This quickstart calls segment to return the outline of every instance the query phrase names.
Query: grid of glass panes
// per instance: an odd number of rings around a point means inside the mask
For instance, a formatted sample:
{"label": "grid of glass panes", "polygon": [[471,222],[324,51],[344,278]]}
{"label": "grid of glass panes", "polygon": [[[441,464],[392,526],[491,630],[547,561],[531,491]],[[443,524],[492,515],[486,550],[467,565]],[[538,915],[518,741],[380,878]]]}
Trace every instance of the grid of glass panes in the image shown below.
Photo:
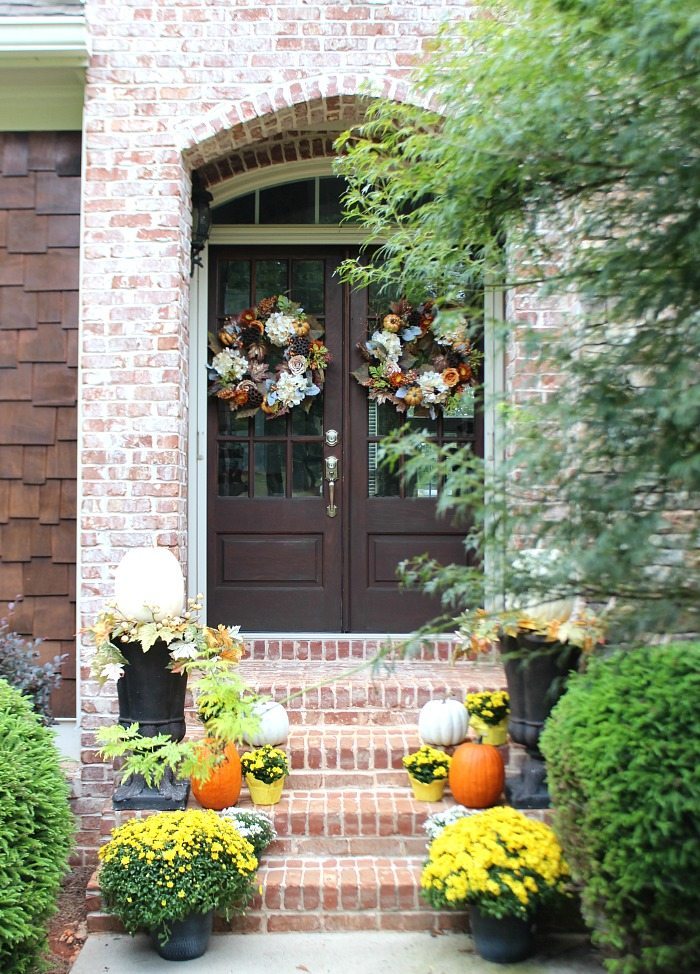
{"label": "grid of glass panes", "polygon": [[[410,479],[399,466],[392,470],[380,462],[380,440],[405,424],[414,432],[424,431],[426,442],[436,442],[441,445],[448,442],[459,444],[475,442],[475,401],[473,396],[466,395],[458,413],[453,413],[449,416],[437,415],[435,419],[428,417],[412,417],[406,413],[398,413],[392,402],[379,403],[368,399],[368,496],[373,497],[401,497],[436,498],[443,486],[435,469],[428,459]],[[379,291],[376,286],[370,284],[368,296],[368,337],[381,326],[382,319],[389,311],[389,304],[398,299],[398,295]]]}
{"label": "grid of glass panes", "polygon": [[256,190],[215,207],[212,212],[213,224],[218,225],[234,224],[241,225],[338,225],[342,218],[341,198],[347,188],[345,180],[339,177],[327,176],[300,180]]}
{"label": "grid of glass panes", "polygon": [[[252,417],[241,418],[222,401],[218,399],[218,491],[220,496],[248,498],[321,496],[323,490],[322,469],[323,441],[323,390],[307,402],[311,403],[308,412],[298,405],[285,416],[268,418],[261,410]],[[320,259],[294,259],[242,260],[222,261],[219,285],[217,326],[221,325],[227,315],[238,313],[263,298],[282,293],[288,294],[324,326],[325,319],[324,261]],[[268,358],[273,372],[275,362]]]}

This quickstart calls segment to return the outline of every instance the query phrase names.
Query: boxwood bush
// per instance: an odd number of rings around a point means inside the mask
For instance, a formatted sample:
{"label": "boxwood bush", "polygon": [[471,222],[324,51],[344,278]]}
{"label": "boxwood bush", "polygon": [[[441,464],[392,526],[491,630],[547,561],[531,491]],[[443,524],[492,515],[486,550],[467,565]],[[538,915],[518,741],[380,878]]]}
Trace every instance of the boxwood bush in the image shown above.
{"label": "boxwood bush", "polygon": [[61,880],[66,871],[73,832],[73,819],[69,808],[67,783],[61,768],[52,733],[32,710],[30,701],[4,680],[0,679],[0,971],[4,974],[25,974],[40,969],[46,946],[47,922],[55,910]]}
{"label": "boxwood bush", "polygon": [[555,708],[540,740],[547,761],[549,785],[554,807],[554,825],[575,879],[580,884],[584,917],[596,943],[603,950],[606,968],[615,974],[681,974],[700,971],[700,642],[643,648],[592,661],[587,671],[569,678],[568,691]]}

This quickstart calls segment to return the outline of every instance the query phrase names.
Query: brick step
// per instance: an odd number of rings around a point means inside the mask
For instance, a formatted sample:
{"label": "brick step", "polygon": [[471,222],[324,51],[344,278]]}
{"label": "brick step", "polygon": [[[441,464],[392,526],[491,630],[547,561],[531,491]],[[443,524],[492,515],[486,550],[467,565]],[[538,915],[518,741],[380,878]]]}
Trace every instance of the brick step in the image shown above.
{"label": "brick step", "polygon": [[[405,636],[382,635],[378,636],[330,637],[250,637],[245,639],[248,659],[259,660],[344,661],[348,662],[374,659],[381,651],[393,646],[393,653],[400,653],[400,645]],[[411,657],[417,660],[430,661],[449,661],[454,647],[454,639],[446,635],[424,643]]]}
{"label": "brick step", "polygon": [[[423,827],[426,818],[434,812],[444,810],[455,803],[448,791],[442,802],[430,803],[415,801],[403,772],[401,785],[396,787],[348,787],[346,781],[342,787],[305,790],[297,787],[292,776],[279,804],[265,810],[274,823],[278,838],[268,851],[270,856],[281,852],[299,855],[344,855],[419,856],[424,854],[427,840]],[[237,806],[243,809],[252,807],[245,789]]]}
{"label": "brick step", "polygon": [[269,663],[244,659],[240,667],[241,676],[254,689],[273,698],[286,706],[291,723],[337,724],[410,724],[416,722],[419,710],[428,701],[446,696],[463,699],[467,692],[506,687],[502,666],[482,663],[455,664],[400,661],[389,671],[374,673],[367,669],[352,670],[342,663],[325,663],[320,668],[315,662],[295,661]]}
{"label": "brick step", "polygon": [[[263,892],[253,903],[244,917],[234,918],[229,926],[219,928],[250,932],[361,930],[427,930],[466,929],[466,914],[460,911],[437,912],[420,898],[419,885],[423,856],[286,856],[265,855],[261,862],[258,875]],[[98,883],[94,876],[88,887],[87,932],[117,931],[122,929],[118,919],[102,912]]]}
{"label": "brick step", "polygon": [[346,771],[393,770],[403,771],[402,758],[421,745],[415,722],[401,725],[377,725],[355,726],[333,725],[292,725],[286,748],[289,753],[292,771],[342,770]]}

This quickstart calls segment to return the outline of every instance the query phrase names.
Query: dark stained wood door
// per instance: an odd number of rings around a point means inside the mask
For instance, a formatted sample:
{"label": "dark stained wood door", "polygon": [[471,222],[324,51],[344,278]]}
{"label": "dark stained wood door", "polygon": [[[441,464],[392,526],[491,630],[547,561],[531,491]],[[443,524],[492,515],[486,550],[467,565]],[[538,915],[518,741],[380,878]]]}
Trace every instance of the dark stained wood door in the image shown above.
{"label": "dark stained wood door", "polygon": [[[325,325],[325,341],[332,355],[324,387],[308,416],[298,407],[285,417],[268,420],[260,413],[242,421],[220,400],[210,400],[208,423],[208,604],[211,619],[251,631],[298,632],[409,632],[435,615],[440,607],[426,597],[399,589],[395,574],[398,561],[426,552],[443,562],[464,562],[463,528],[436,518],[435,501],[440,485],[429,468],[413,484],[377,466],[377,443],[390,429],[403,423],[391,404],[368,403],[367,393],[350,375],[361,362],[356,347],[372,331],[386,309],[369,291],[351,291],[338,281],[337,267],[350,252],[345,248],[216,248],[210,250],[210,328],[215,328],[223,318],[273,294],[286,293]],[[412,421],[433,439],[472,442],[481,451],[481,422],[478,416]],[[323,463],[330,455],[338,459],[339,478],[335,486],[336,517],[328,517],[329,490]],[[337,445],[328,445],[329,431],[337,431]]]}

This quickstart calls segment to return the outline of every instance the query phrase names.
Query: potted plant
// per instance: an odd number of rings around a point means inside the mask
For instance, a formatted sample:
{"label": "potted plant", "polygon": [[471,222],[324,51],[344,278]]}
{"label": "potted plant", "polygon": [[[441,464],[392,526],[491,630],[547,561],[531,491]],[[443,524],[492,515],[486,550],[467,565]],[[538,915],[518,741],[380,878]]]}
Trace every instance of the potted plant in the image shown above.
{"label": "potted plant", "polygon": [[241,763],[253,804],[267,805],[276,804],[280,800],[286,776],[289,774],[289,766],[285,752],[268,744],[244,753],[241,757]]}
{"label": "potted plant", "polygon": [[502,654],[511,709],[507,731],[514,742],[525,747],[527,754],[519,774],[507,778],[506,793],[509,803],[522,808],[546,808],[550,804],[544,759],[538,748],[540,734],[551,709],[564,692],[567,675],[578,667],[581,654],[589,653],[604,640],[604,623],[577,598],[543,602],[524,608],[514,608],[495,613],[480,609],[465,612],[459,619],[458,634],[461,639],[454,656],[485,652],[498,643]]}
{"label": "potted plant", "polygon": [[510,712],[510,701],[509,694],[502,690],[467,693],[465,702],[469,715],[469,721],[470,725],[481,742],[497,746],[505,744],[507,740],[508,724],[508,716]]}
{"label": "potted plant", "polygon": [[212,811],[189,809],[185,811],[160,812],[143,819],[133,819],[113,831],[111,838],[99,851],[99,882],[106,907],[118,917],[131,935],[141,930],[149,931],[154,946],[161,956],[170,960],[186,960],[202,955],[208,946],[214,911],[221,911],[228,917],[237,912],[243,912],[257,891],[256,871],[258,864],[253,847],[232,824]]}
{"label": "potted plant", "polygon": [[[155,807],[144,802],[144,792],[162,794],[164,782],[187,782],[191,778],[194,795],[204,807],[219,809],[236,803],[240,792],[241,774],[237,746],[244,738],[257,730],[260,721],[255,708],[261,698],[253,694],[237,672],[237,665],[244,651],[236,628],[202,626],[190,617],[189,624],[195,632],[191,639],[172,639],[167,645],[169,656],[166,673],[187,679],[190,674],[194,677],[191,687],[196,708],[205,730],[204,738],[183,740],[184,730],[174,738],[169,729],[159,733],[159,726],[145,726],[137,720],[101,728],[97,734],[102,757],[122,760],[121,772],[122,784],[115,794],[115,804],[135,781],[133,796],[125,807]],[[149,647],[141,655],[150,653]]]}
{"label": "potted plant", "polygon": [[497,963],[513,963],[531,956],[534,951],[533,924],[538,909],[551,898],[566,892],[569,871],[554,833],[547,825],[527,818],[523,813],[513,808],[501,806],[461,818],[445,827],[430,844],[421,879],[423,896],[436,908],[469,908],[471,930],[477,952],[485,959]]}
{"label": "potted plant", "polygon": [[422,745],[417,751],[405,756],[402,760],[404,766],[407,770],[414,797],[418,800],[433,802],[441,800],[449,772],[451,757],[445,752],[427,745]]}
{"label": "potted plant", "polygon": [[269,817],[260,811],[232,807],[221,810],[221,816],[232,823],[242,836],[248,840],[253,846],[257,859],[277,837],[277,833],[273,823]]}

